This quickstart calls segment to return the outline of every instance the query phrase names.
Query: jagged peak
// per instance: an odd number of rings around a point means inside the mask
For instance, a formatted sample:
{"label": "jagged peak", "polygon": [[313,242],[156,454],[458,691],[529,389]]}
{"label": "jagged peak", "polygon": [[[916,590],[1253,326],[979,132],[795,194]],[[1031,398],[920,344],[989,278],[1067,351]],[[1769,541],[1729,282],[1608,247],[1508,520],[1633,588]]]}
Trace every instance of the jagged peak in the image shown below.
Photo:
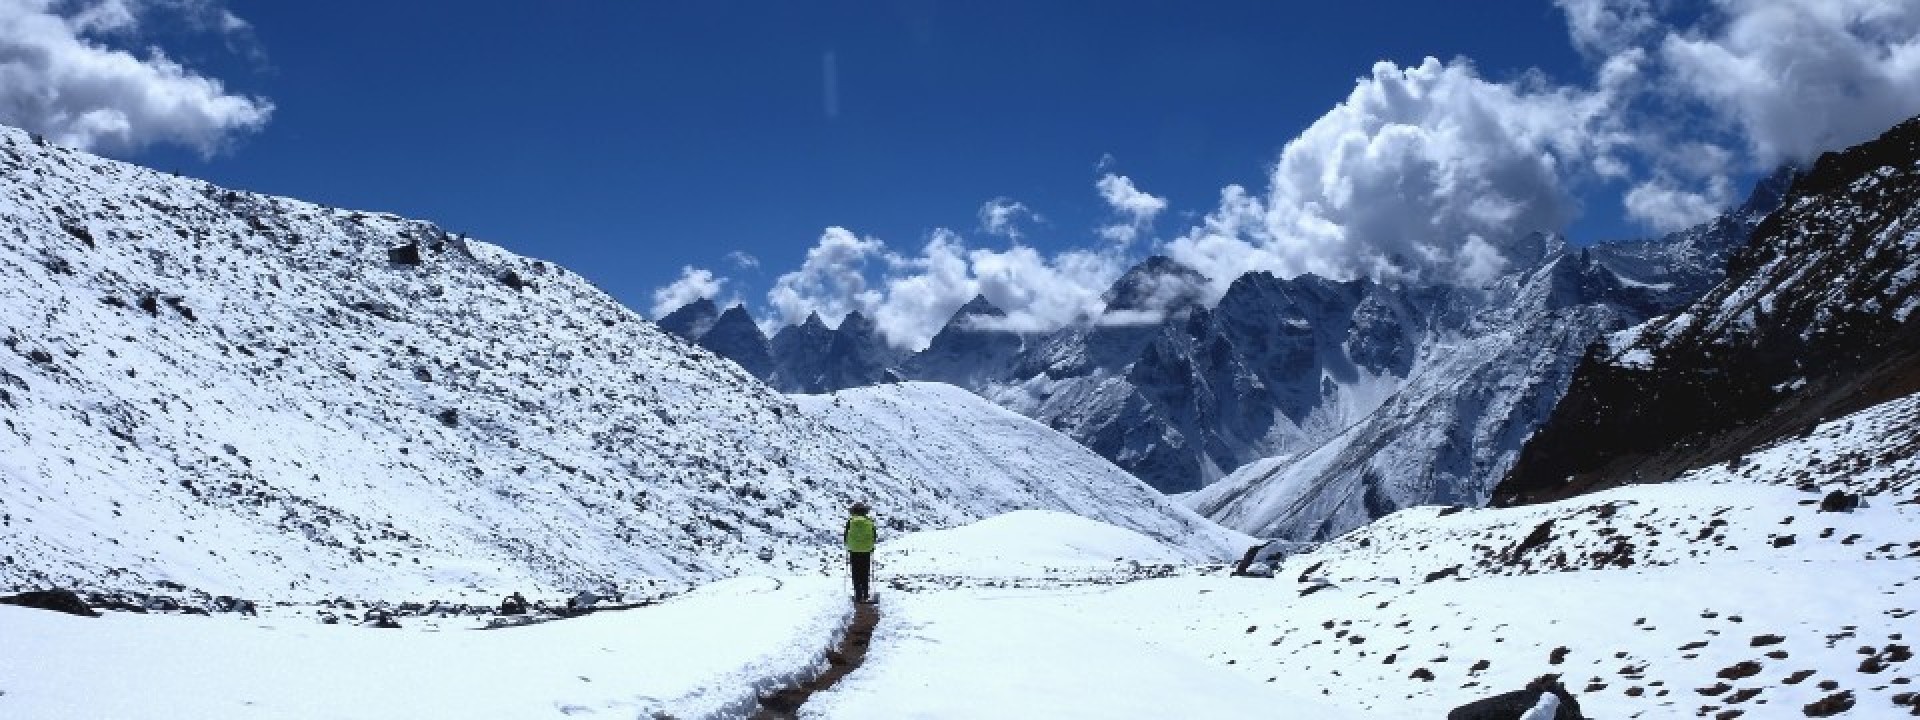
{"label": "jagged peak", "polygon": [[876,327],[874,322],[858,310],[852,310],[844,317],[836,330],[840,334],[858,333],[864,335],[872,333]]}
{"label": "jagged peak", "polygon": [[974,297],[956,311],[950,324],[954,322],[963,322],[974,316],[1005,317],[1006,313],[982,294],[976,294]]}
{"label": "jagged peak", "polygon": [[710,298],[702,297],[688,303],[658,319],[655,325],[663,330],[689,340],[696,340],[710,330],[719,315],[718,307]]}
{"label": "jagged peak", "polygon": [[737,303],[729,307],[713,322],[712,327],[708,332],[709,336],[723,328],[735,332],[744,332],[747,328],[751,328],[752,334],[764,338],[764,334],[744,304]]}
{"label": "jagged peak", "polygon": [[1129,269],[1109,287],[1102,297],[1107,311],[1131,311],[1175,309],[1198,304],[1210,279],[1196,269],[1167,256],[1156,255],[1147,258]]}

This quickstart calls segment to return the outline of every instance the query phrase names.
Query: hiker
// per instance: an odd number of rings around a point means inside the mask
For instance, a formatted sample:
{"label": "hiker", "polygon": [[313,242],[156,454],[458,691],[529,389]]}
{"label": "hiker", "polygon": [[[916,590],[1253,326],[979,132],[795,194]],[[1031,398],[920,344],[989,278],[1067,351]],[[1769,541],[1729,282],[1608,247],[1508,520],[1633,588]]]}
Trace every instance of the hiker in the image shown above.
{"label": "hiker", "polygon": [[869,589],[872,553],[875,547],[877,536],[875,524],[867,515],[869,509],[865,503],[855,502],[850,509],[851,516],[847,521],[844,538],[849,555],[855,603],[869,604],[873,602]]}

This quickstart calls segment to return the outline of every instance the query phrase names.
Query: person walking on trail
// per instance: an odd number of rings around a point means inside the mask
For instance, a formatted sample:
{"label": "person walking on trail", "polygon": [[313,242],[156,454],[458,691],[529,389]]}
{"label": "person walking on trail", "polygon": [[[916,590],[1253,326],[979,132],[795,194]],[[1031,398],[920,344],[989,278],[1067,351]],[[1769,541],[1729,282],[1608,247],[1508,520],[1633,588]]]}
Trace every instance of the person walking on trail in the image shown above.
{"label": "person walking on trail", "polygon": [[852,505],[844,534],[844,541],[849,554],[855,602],[866,604],[874,602],[870,592],[871,561],[877,538],[876,526],[868,515],[869,509],[865,503],[857,502]]}

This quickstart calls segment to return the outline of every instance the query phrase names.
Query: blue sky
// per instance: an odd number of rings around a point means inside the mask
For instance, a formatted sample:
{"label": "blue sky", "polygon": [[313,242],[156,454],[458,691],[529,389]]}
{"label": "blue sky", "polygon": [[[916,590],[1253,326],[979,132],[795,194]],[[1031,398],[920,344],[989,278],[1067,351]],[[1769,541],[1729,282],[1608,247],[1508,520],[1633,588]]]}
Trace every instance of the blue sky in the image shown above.
{"label": "blue sky", "polygon": [[[1052,280],[989,282],[986,269],[1011,263],[1000,254],[973,258],[967,281],[933,298],[899,297],[931,317],[980,290],[1019,304],[1045,282],[1102,281],[1112,268],[1079,272],[1075,253],[1132,259],[1159,250],[1221,208],[1221,188],[1239,183],[1254,197],[1267,195],[1282,148],[1357,92],[1405,86],[1494,92],[1485,100],[1539,134],[1517,147],[1527,172],[1540,172],[1536,156],[1552,154],[1549,209],[1502,220],[1508,226],[1557,225],[1582,241],[1646,234],[1737,198],[1757,168],[1791,154],[1756,141],[1738,114],[1743,99],[1638,91],[1630,97],[1604,86],[1602,68],[1639,46],[1655,79],[1686,79],[1670,38],[1697,37],[1765,58],[1738,44],[1739,1],[1725,0],[1717,26],[1640,0],[1535,2],[1117,2],[1100,4],[924,0],[868,3],[616,2],[515,3],[216,0],[0,0],[71,18],[95,5],[125,6],[138,21],[81,34],[87,42],[139,52],[147,45],[271,113],[213,128],[222,149],[209,157],[180,136],[94,144],[116,156],[242,188],[418,217],[572,267],[643,313],[687,265],[730,278],[715,290],[768,314],[879,308],[897,302],[888,280],[928,274],[940,258],[921,247],[945,227],[965,250],[1007,251],[1013,240],[981,228],[982,204],[1000,197],[1038,214],[1020,224],[1020,242],[1046,271],[1005,270]],[[1581,133],[1621,130],[1649,136],[1636,143],[1574,148],[1539,117],[1596,108]],[[1376,255],[1293,250],[1274,270],[1375,273]],[[1103,199],[1094,184],[1111,173],[1165,203],[1138,223]],[[1311,243],[1368,245],[1405,224],[1348,213],[1335,218],[1346,230]],[[849,284],[806,255],[827,246],[827,228],[847,228],[856,278]],[[1430,271],[1473,266],[1474,241],[1447,241]],[[1664,156],[1648,148],[1692,143],[1725,150],[1718,162]],[[1452,128],[1461,115],[1448,105],[1406,122]],[[1277,228],[1300,219],[1275,195],[1262,211]],[[1657,189],[1630,219],[1622,196],[1642,185]],[[1302,168],[1337,169],[1353,160],[1302,154]],[[781,303],[768,295],[783,274],[804,272]],[[1415,230],[1476,236],[1486,228],[1440,223]],[[1100,230],[1116,223],[1139,228],[1122,248]],[[1645,130],[1660,113],[1699,132]],[[1535,201],[1494,181],[1486,191],[1525,206]],[[1912,38],[1911,17],[1895,17],[1891,44]],[[1402,213],[1442,215],[1431,203],[1411,202]],[[1474,161],[1471,171],[1513,176],[1511,169]],[[1248,242],[1271,250],[1297,241],[1270,237]],[[1470,147],[1426,152],[1425,158],[1483,151]],[[759,260],[757,269],[728,259],[736,250]],[[1408,75],[1379,76],[1378,60]],[[897,327],[929,322],[898,313]],[[1353,121],[1377,140],[1380,124]],[[1413,77],[1427,56],[1442,62]]]}

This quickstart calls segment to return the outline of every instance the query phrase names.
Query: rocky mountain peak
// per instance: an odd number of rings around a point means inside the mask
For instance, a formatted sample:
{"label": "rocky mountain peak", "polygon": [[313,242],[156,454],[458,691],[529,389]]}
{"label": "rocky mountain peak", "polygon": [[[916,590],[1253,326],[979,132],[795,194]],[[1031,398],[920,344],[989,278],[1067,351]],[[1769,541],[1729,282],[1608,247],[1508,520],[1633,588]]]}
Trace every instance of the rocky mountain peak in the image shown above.
{"label": "rocky mountain peak", "polygon": [[656,321],[656,325],[661,329],[691,342],[696,341],[710,330],[720,313],[719,309],[712,299],[702,297],[677,309]]}
{"label": "rocky mountain peak", "polygon": [[771,376],[774,366],[769,342],[743,304],[737,304],[730,307],[717,318],[707,332],[699,338],[698,344],[717,354],[732,360],[752,375],[763,379]]}
{"label": "rocky mountain peak", "polygon": [[1156,255],[1148,258],[1129,269],[1102,295],[1107,313],[1126,311],[1157,311],[1176,310],[1198,305],[1208,280],[1202,273],[1169,257]]}

